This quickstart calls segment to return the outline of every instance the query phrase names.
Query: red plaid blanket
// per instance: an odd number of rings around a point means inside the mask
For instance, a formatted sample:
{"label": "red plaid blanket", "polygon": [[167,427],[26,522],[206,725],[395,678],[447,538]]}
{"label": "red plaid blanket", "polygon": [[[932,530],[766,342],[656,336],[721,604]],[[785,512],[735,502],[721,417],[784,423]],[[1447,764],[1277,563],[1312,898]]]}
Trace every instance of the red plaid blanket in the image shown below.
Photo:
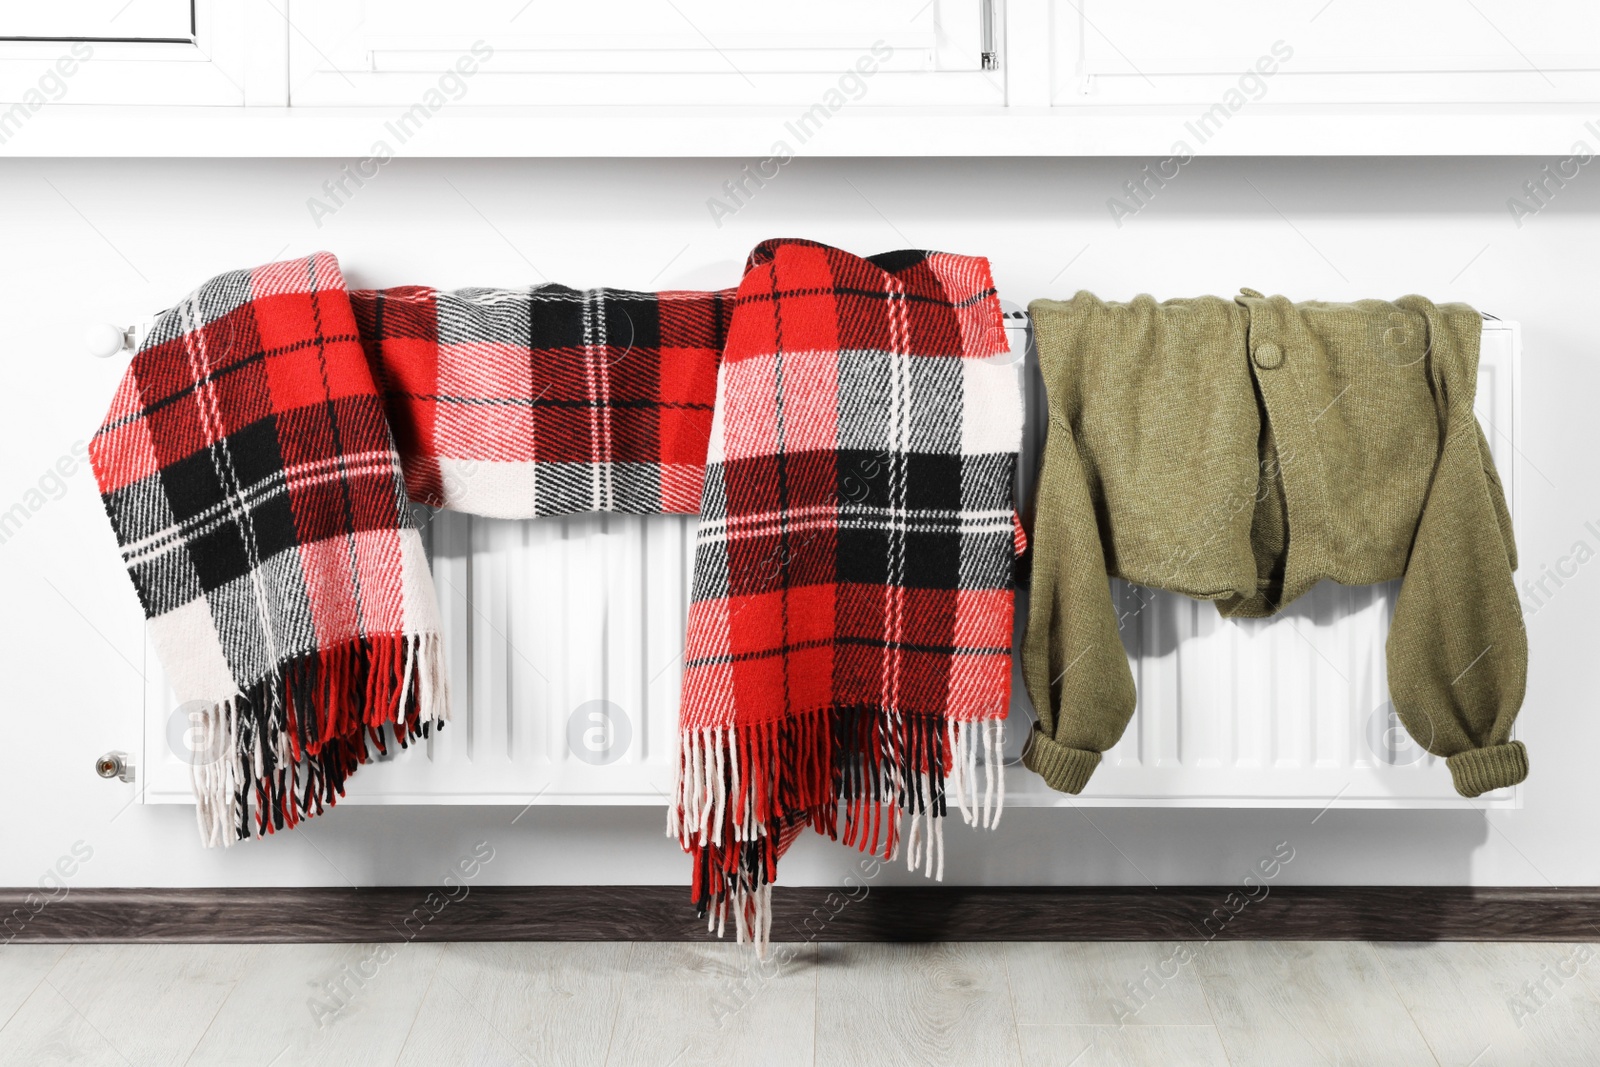
{"label": "red plaid blanket", "polygon": [[493,517],[516,518],[601,511],[636,513],[693,513],[698,509],[718,363],[733,292],[638,292],[545,285],[531,290],[396,288],[350,293],[363,345],[385,399],[404,467],[407,492],[415,502]]}
{"label": "red plaid blanket", "polygon": [[698,500],[730,293],[636,293],[548,286],[525,291],[400,289],[349,292],[333,256],[321,255],[217,276],[160,318],[131,363],[90,451],[103,498],[168,677],[200,730],[193,766],[202,836],[213,845],[281,829],[334,803],[348,776],[392,735],[403,746],[449,716],[437,608],[428,566],[407,500],[513,518],[587,511],[694,512]]}
{"label": "red plaid blanket", "polygon": [[[329,254],[218,276],[161,316],[133,360],[90,451],[105,504],[169,679],[201,728],[194,766],[201,832],[213,844],[273,832],[334,804],[350,774],[392,738],[403,746],[449,717],[437,606],[410,500],[507,518],[590,511],[701,512],[672,823],[694,860],[694,895],[715,923],[733,913],[739,933],[764,940],[777,858],[805,826],[890,857],[910,815],[910,862],[942,869],[941,819],[950,792],[969,819],[992,820],[1000,798],[996,726],[1009,704],[1014,532],[1011,486],[1022,421],[1014,366],[987,359],[1008,348],[986,261],[909,251],[864,259],[802,240],[757,247],[738,292],[639,294],[613,290],[349,290]],[[980,756],[989,772],[981,801],[974,790]]]}
{"label": "red plaid blanket", "polygon": [[[731,910],[740,939],[766,940],[777,860],[804,826],[890,858],[898,846],[902,812],[910,817],[908,861],[942,873],[942,822],[949,789],[970,821],[998,814],[998,723],[1006,714],[1010,693],[1015,525],[1011,484],[1023,425],[1015,367],[986,359],[1009,350],[999,304],[985,259],[902,251],[865,260],[809,241],[763,243],[750,257],[723,356],[701,510],[680,719],[680,768],[673,829],[694,857],[693,896],[719,929]],[[968,801],[980,748],[987,773],[984,799]]]}

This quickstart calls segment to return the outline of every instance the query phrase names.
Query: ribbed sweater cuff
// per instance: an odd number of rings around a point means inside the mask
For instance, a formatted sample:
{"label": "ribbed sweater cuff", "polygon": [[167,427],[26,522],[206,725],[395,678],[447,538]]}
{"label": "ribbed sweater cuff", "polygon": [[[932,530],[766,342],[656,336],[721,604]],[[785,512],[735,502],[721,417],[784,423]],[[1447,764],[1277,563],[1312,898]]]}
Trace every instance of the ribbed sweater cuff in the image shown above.
{"label": "ribbed sweater cuff", "polygon": [[1041,776],[1052,789],[1072,794],[1080,794],[1103,757],[1101,753],[1062,745],[1039,731],[1036,726],[1022,755],[1022,764]]}
{"label": "ribbed sweater cuff", "polygon": [[1455,788],[1462,796],[1475,797],[1487,791],[1520,783],[1527,777],[1529,770],[1526,751],[1520,740],[1507,743],[1459,753],[1449,757],[1446,762],[1451,772]]}

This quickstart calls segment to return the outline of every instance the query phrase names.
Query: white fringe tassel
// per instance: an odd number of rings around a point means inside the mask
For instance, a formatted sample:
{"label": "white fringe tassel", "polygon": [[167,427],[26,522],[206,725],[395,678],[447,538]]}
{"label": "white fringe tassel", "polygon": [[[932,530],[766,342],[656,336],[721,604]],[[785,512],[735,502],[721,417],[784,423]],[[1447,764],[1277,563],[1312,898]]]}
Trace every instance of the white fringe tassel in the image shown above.
{"label": "white fringe tassel", "polygon": [[[235,694],[196,713],[191,770],[199,832],[204,847],[229,847],[236,842],[242,805],[254,809],[255,783],[263,779],[269,750],[280,775],[293,775],[290,739],[283,730],[264,739],[258,732],[249,754],[240,751],[239,734],[240,694]],[[402,686],[396,708],[396,718],[416,685],[420,718],[434,728],[451,719],[448,679],[441,636],[435,633],[407,635],[404,652]],[[250,818],[251,836],[261,838],[260,818]]]}
{"label": "white fringe tassel", "polygon": [[[723,847],[723,823],[729,821],[733,838],[728,847],[766,835],[766,825],[755,818],[752,799],[739,781],[739,730],[730,726],[682,730],[677,737],[674,795],[668,809],[667,834],[687,850],[697,845]],[[966,824],[991,829],[998,826],[1004,805],[1003,720],[947,723],[946,750],[951,767],[945,779],[947,804],[952,794]],[[943,823],[933,805],[929,775],[921,774],[913,784],[895,778],[892,799],[904,799],[914,787],[927,802],[922,812],[905,812],[909,820],[905,840],[908,867],[942,882],[945,864]],[[753,941],[759,955],[765,957],[771,926],[771,884],[752,889],[739,886],[707,914],[707,929],[723,936],[729,912],[733,917],[737,943]],[[731,786],[734,817],[726,821]],[[978,790],[980,750],[983,782]],[[898,841],[889,860],[898,858]]]}
{"label": "white fringe tassel", "polygon": [[235,816],[239,781],[243,770],[237,746],[236,696],[192,714],[195,747],[191,757],[191,767],[196,801],[196,812],[201,839],[205,847],[230,846],[234,842],[233,827],[238,824]]}
{"label": "white fringe tassel", "polygon": [[[952,767],[946,779],[947,798],[952,793],[966,823],[992,829],[998,826],[1003,809],[1005,792],[1002,744],[1004,725],[1002,719],[974,722],[948,722],[946,741]],[[977,788],[979,748],[982,752],[983,789],[980,800]]]}

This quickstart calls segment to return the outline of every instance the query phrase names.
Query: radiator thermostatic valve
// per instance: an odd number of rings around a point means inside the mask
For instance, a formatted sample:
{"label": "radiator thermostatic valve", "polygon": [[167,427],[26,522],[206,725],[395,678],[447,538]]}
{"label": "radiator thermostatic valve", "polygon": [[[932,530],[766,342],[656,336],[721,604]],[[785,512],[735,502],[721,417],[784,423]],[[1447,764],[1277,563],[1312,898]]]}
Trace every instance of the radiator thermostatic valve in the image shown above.
{"label": "radiator thermostatic valve", "polygon": [[83,343],[90,354],[98,358],[110,358],[124,352],[136,352],[153,326],[152,320],[143,320],[126,327],[108,323],[92,324],[84,330]]}
{"label": "radiator thermostatic valve", "polygon": [[96,762],[96,771],[100,777],[107,779],[116,778],[125,783],[132,783],[135,779],[135,770],[126,752],[113,751],[101,755]]}
{"label": "radiator thermostatic valve", "polygon": [[84,332],[84,344],[91,355],[100,358],[110,358],[130,347],[132,331],[112,324],[98,324],[86,328]]}

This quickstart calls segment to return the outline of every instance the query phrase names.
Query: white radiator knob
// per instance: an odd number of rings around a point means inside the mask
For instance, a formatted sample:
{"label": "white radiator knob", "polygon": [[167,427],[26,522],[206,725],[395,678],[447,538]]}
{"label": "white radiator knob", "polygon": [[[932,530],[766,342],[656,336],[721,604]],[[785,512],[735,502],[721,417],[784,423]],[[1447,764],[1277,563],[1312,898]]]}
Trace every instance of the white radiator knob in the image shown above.
{"label": "white radiator knob", "polygon": [[130,346],[129,330],[112,324],[104,323],[88,327],[84,333],[84,341],[89,353],[98,358],[111,358]]}

